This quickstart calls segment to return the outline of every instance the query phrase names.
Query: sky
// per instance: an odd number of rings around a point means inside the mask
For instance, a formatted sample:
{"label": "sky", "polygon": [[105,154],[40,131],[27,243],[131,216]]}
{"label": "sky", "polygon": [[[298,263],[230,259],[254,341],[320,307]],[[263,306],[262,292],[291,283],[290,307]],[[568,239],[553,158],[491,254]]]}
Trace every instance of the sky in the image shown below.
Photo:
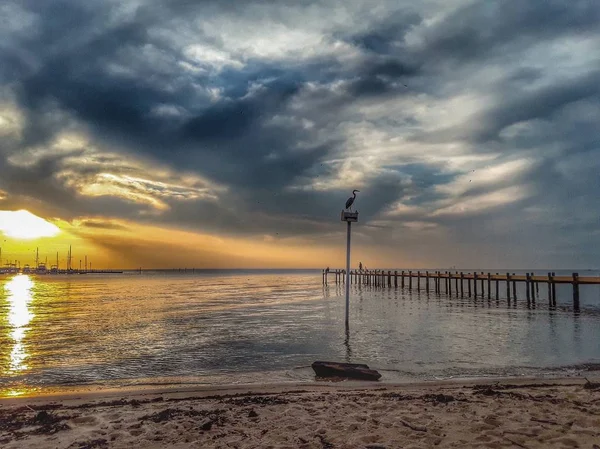
{"label": "sky", "polygon": [[[355,205],[361,218],[353,227],[353,263],[370,267],[600,268],[600,3],[596,0],[451,0],[391,1],[158,0],[3,0],[0,5],[0,213],[0,244],[5,259],[31,260],[36,249],[61,265],[71,244],[77,260],[86,255],[100,267],[331,267],[344,265],[346,230],[339,213],[354,188],[360,190]],[[14,236],[6,220],[22,209],[56,228],[55,234],[26,239]]]}

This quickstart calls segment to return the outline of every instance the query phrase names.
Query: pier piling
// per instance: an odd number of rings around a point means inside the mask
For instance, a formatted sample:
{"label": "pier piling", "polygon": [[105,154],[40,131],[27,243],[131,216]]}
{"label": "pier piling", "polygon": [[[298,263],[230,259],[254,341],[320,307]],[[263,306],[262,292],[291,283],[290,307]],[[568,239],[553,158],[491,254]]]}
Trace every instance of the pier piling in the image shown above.
{"label": "pier piling", "polygon": [[[496,300],[499,300],[499,281],[496,277],[495,285],[495,292]],[[496,276],[498,276],[500,274],[496,273]]]}
{"label": "pier piling", "polygon": [[459,275],[457,271],[455,274],[455,291],[458,296],[459,288]]}
{"label": "pier piling", "polygon": [[468,293],[468,295],[469,299],[472,295],[471,282],[471,278],[469,277],[467,277]]}
{"label": "pier piling", "polygon": [[577,312],[578,311],[580,307],[579,288],[579,274],[577,273],[573,273],[572,277],[573,279],[572,283],[573,289],[573,302],[574,308]]}
{"label": "pier piling", "polygon": [[481,272],[481,284],[482,298],[485,294],[485,273],[483,272]]}

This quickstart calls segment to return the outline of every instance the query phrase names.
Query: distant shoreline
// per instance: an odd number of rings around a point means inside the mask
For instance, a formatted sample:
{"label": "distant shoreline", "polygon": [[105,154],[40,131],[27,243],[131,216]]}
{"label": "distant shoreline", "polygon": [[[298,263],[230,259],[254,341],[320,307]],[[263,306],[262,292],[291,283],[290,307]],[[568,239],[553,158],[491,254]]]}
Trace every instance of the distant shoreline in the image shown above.
{"label": "distant shoreline", "polygon": [[[271,273],[275,274],[280,273],[308,273],[315,274],[320,273],[325,269],[324,267],[316,268],[200,268],[192,267],[170,268],[147,268],[141,267],[141,273],[163,273],[167,274],[176,273],[186,274],[197,273],[217,274],[218,273],[243,273],[266,274]],[[531,273],[542,275],[548,272],[559,272],[564,274],[597,272],[600,273],[600,268],[571,268],[567,269],[551,268],[499,268],[495,269],[483,268],[458,268],[454,267],[448,268],[390,268],[386,267],[382,268],[376,267],[368,271],[412,271],[415,273],[419,271],[423,273],[427,271],[432,272],[439,271],[466,272],[498,273],[501,274],[509,272],[518,274]],[[96,275],[105,274],[131,274],[140,273],[140,268],[128,268],[113,267],[109,268],[95,268],[84,273],[82,269],[82,274],[92,274]],[[39,275],[44,276],[51,274],[54,276],[66,276],[74,274],[80,274],[75,269],[73,273],[33,273],[11,272],[3,271],[0,267],[0,275],[26,274],[35,276]],[[344,268],[331,265],[329,267],[331,271],[340,270],[344,270]],[[115,273],[106,273],[110,271]]]}

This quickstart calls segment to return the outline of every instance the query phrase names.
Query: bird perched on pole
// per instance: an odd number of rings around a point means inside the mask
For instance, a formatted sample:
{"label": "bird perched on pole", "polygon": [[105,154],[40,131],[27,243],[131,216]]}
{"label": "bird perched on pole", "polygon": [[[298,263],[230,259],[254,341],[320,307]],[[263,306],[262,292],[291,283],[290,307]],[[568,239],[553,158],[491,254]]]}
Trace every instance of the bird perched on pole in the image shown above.
{"label": "bird perched on pole", "polygon": [[358,190],[353,190],[352,192],[353,196],[349,198],[346,202],[345,207],[346,209],[350,209],[354,202],[356,198],[356,192],[361,192]]}

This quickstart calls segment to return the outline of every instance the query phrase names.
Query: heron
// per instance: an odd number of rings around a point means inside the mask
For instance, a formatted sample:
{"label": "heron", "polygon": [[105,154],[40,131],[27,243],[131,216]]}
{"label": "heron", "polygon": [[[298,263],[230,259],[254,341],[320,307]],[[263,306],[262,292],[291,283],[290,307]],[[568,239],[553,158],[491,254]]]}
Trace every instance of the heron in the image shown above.
{"label": "heron", "polygon": [[349,198],[346,202],[345,207],[346,209],[350,209],[356,198],[356,192],[361,192],[358,190],[353,190],[352,192],[353,196]]}

